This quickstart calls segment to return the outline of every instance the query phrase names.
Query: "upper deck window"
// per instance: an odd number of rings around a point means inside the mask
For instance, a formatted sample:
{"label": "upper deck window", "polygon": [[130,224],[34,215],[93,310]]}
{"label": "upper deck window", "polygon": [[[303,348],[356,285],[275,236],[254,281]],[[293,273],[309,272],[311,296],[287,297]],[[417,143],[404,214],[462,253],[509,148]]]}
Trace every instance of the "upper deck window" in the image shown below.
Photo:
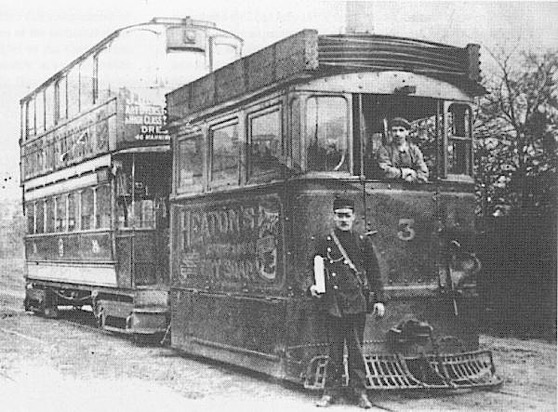
{"label": "upper deck window", "polygon": [[58,80],[55,84],[55,123],[59,123],[61,119],[62,120],[67,118],[67,97],[66,93],[67,87],[67,81],[66,77],[61,78],[63,79]]}
{"label": "upper deck window", "polygon": [[29,140],[29,138],[35,135],[35,99],[31,99],[26,102],[25,124],[26,126],[26,136]]}
{"label": "upper deck window", "polygon": [[41,134],[45,129],[45,99],[44,90],[42,90],[35,96],[35,111],[36,109],[35,118],[36,130],[37,134]]}
{"label": "upper deck window", "polygon": [[45,129],[50,129],[55,123],[55,106],[56,102],[55,97],[55,87],[54,83],[48,86],[45,90]]}
{"label": "upper deck window", "polygon": [[282,156],[281,112],[278,105],[274,107],[254,114],[249,116],[248,181],[260,178],[269,179],[278,176],[281,170]]}
{"label": "upper deck window", "polygon": [[238,123],[235,121],[213,126],[210,130],[211,175],[210,180],[212,184],[216,186],[223,185],[230,185],[238,182],[239,154]]}
{"label": "upper deck window", "polygon": [[69,72],[67,78],[67,111],[70,118],[74,116],[80,112],[80,96],[79,67],[73,67]]}
{"label": "upper deck window", "polygon": [[307,169],[311,171],[349,171],[348,131],[348,104],[345,98],[341,97],[331,97],[312,97],[307,100],[306,109],[306,147]]}
{"label": "upper deck window", "polygon": [[238,40],[223,36],[216,36],[211,39],[211,65],[210,70],[216,70],[221,67],[232,62],[240,57],[240,54]]}

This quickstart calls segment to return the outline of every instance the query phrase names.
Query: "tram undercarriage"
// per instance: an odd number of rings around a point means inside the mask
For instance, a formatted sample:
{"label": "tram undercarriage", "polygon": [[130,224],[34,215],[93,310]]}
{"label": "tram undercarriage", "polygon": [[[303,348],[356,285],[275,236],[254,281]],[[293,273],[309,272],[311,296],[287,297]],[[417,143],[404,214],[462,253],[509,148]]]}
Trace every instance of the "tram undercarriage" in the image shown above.
{"label": "tram undercarriage", "polygon": [[72,307],[79,309],[85,306],[89,306],[98,326],[105,330],[136,336],[146,336],[164,334],[167,329],[169,321],[168,294],[167,290],[140,289],[128,291],[104,288],[80,286],[58,283],[54,284],[28,279],[24,307],[26,311],[31,311],[49,318],[58,318],[60,307]]}

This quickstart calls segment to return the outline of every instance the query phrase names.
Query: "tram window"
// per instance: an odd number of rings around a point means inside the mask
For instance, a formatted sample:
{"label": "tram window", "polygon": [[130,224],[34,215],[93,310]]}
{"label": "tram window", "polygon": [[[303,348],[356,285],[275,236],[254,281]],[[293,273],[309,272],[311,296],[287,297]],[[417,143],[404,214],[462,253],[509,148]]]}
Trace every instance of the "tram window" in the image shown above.
{"label": "tram window", "polygon": [[81,230],[88,230],[93,228],[94,212],[94,198],[93,189],[87,187],[81,194]]}
{"label": "tram window", "polygon": [[110,211],[111,207],[110,196],[110,185],[102,185],[96,189],[96,212],[97,216],[96,219],[96,228],[101,229],[110,228]]}
{"label": "tram window", "polygon": [[51,83],[45,90],[45,129],[50,129],[54,125],[55,117],[55,89],[54,91],[55,85]]}
{"label": "tram window", "polygon": [[202,135],[195,135],[186,137],[178,142],[178,168],[178,187],[179,191],[189,190],[188,189],[200,188],[202,184],[203,170],[203,150],[202,146],[203,142]]}
{"label": "tram window", "polygon": [[66,195],[56,197],[56,223],[55,232],[64,232],[66,229]]}
{"label": "tram window", "polygon": [[80,110],[83,111],[89,109],[93,104],[93,57],[91,56],[81,63],[79,67],[80,100]]}
{"label": "tram window", "polygon": [[296,170],[301,170],[301,149],[300,151],[301,143],[300,141],[301,137],[301,130],[300,107],[300,98],[296,97],[290,102],[290,108],[289,106],[290,114],[290,142],[292,154],[293,166]]}
{"label": "tram window", "polygon": [[78,216],[78,204],[77,200],[76,193],[70,193],[68,196],[68,231],[71,232],[77,230],[77,221],[76,217]]}
{"label": "tram window", "polygon": [[158,74],[162,83],[169,86],[171,88],[176,88],[195,79],[203,76],[206,72],[205,54],[200,52],[199,53],[185,52],[168,52],[159,62],[162,68]]}
{"label": "tram window", "polygon": [[26,120],[25,118],[26,132],[27,138],[29,138],[35,135],[35,99],[31,99],[26,102]]}
{"label": "tram window", "polygon": [[107,71],[107,58],[110,49],[106,48],[99,52],[96,57],[95,71],[96,77],[96,103],[105,101],[109,98],[110,94],[110,86],[109,79]]}
{"label": "tram window", "polygon": [[44,91],[40,91],[36,96],[36,130],[38,134],[42,133],[44,131],[45,125],[44,118],[45,114],[44,95]]}
{"label": "tram window", "polygon": [[79,86],[79,67],[73,67],[68,74],[67,79],[67,111],[70,118],[79,113],[80,110],[79,105],[79,95],[80,91]]}
{"label": "tram window", "polygon": [[151,199],[145,199],[134,202],[134,214],[135,226],[146,229],[155,227],[155,218],[154,201]]}
{"label": "tram window", "polygon": [[55,211],[54,198],[48,198],[46,202],[46,233],[50,233],[54,232],[55,224],[55,214],[54,216]]}
{"label": "tram window", "polygon": [[67,88],[66,87],[67,83],[66,76],[58,81],[55,86],[55,123],[59,123],[59,121],[67,118],[67,99],[66,92]]}
{"label": "tram window", "polygon": [[471,161],[472,139],[472,134],[470,129],[471,115],[471,111],[469,106],[461,104],[452,104],[449,108],[447,113],[448,119],[448,123],[447,171],[450,174],[459,174],[470,175],[472,172]]}
{"label": "tram window", "polygon": [[216,70],[221,67],[234,61],[240,57],[238,49],[236,44],[231,44],[229,39],[228,43],[226,38],[221,38],[212,38],[212,65],[211,70]]}
{"label": "tram window", "polygon": [[44,233],[44,226],[45,222],[44,217],[44,202],[43,200],[39,200],[36,204],[36,220],[35,233]]}
{"label": "tram window", "polygon": [[347,144],[348,136],[347,129],[347,101],[341,97],[312,97],[307,100],[306,111],[306,145],[307,165],[309,170],[316,171],[349,171],[349,164]]}
{"label": "tram window", "polygon": [[211,182],[216,185],[225,184],[230,184],[238,182],[239,148],[238,139],[238,130],[237,123],[229,124],[222,126],[213,127],[210,132],[211,140]]}
{"label": "tram window", "polygon": [[27,203],[26,206],[27,228],[27,233],[30,234],[34,234],[35,232],[35,204],[33,203]]}
{"label": "tram window", "polygon": [[281,124],[281,112],[278,107],[262,114],[249,117],[249,129],[248,168],[248,180],[260,177],[266,177],[270,178],[278,176],[281,169],[282,157],[282,149],[281,145],[282,141]]}

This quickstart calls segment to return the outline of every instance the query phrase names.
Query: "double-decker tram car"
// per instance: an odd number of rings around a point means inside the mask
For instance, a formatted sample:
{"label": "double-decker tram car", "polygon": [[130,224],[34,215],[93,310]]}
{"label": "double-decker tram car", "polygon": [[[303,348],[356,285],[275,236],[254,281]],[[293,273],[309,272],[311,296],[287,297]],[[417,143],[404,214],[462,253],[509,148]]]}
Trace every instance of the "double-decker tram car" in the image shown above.
{"label": "double-decker tram car", "polygon": [[[364,346],[368,387],[374,389],[479,387],[499,384],[490,352],[479,350],[475,281],[480,265],[474,254],[473,102],[485,90],[480,86],[479,47],[471,44],[463,48],[404,38],[374,35],[320,35],[314,30],[304,30],[167,94],[167,106],[173,154],[171,204],[171,344],[177,350],[235,364],[279,378],[302,383],[309,388],[323,387],[327,372],[327,331],[317,304],[307,293],[307,278],[312,276],[312,256],[318,239],[327,235],[333,225],[331,204],[338,195],[354,200],[357,232],[371,237],[378,254],[388,300],[385,318],[367,317]],[[378,162],[378,150],[389,143],[388,123],[395,117],[404,117],[411,125],[410,139],[421,150],[428,173],[423,181],[412,182],[387,178]]]}
{"label": "double-decker tram car", "polygon": [[60,307],[91,305],[99,326],[138,335],[166,331],[169,316],[168,305],[169,270],[168,265],[168,197],[170,189],[171,162],[168,132],[164,128],[165,116],[165,93],[208,72],[240,57],[243,40],[211,23],[186,18],[161,18],[117,30],[63,68],[21,100],[21,181],[27,225],[25,278],[26,282],[25,309],[55,317]]}

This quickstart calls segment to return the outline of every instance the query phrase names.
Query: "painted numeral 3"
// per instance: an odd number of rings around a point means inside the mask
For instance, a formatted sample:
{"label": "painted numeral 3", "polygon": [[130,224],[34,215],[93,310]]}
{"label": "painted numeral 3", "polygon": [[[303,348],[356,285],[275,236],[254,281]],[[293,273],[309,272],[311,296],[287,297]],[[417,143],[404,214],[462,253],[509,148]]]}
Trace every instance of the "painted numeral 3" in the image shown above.
{"label": "painted numeral 3", "polygon": [[415,238],[416,233],[413,227],[414,223],[414,219],[409,219],[403,218],[399,220],[398,226],[399,230],[397,236],[398,234],[398,238],[404,241],[409,241]]}

